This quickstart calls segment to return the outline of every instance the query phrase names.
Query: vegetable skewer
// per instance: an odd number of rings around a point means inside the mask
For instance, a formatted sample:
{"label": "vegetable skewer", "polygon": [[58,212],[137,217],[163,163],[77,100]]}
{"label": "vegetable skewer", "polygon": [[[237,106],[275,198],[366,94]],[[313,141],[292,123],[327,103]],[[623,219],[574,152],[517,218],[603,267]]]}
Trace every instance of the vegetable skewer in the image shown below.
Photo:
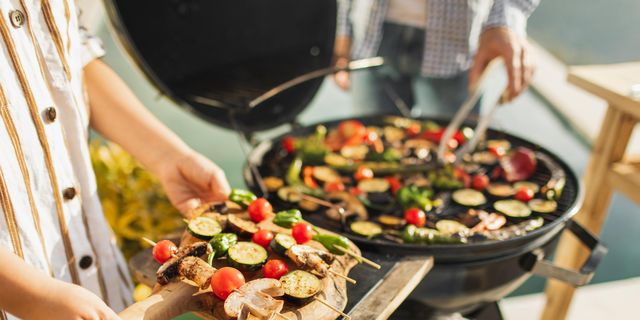
{"label": "vegetable skewer", "polygon": [[356,260],[361,261],[367,264],[376,269],[381,269],[381,266],[378,264],[365,257],[354,252],[346,248],[336,245],[334,245],[334,248],[347,254],[355,258]]}

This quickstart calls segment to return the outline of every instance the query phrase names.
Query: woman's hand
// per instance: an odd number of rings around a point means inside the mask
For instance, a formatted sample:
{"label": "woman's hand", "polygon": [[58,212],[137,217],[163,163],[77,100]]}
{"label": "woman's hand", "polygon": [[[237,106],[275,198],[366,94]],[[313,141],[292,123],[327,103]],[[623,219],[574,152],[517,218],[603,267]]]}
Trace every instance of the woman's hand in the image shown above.
{"label": "woman's hand", "polygon": [[79,320],[116,320],[120,319],[116,313],[112,310],[98,297],[90,291],[79,286],[52,279],[51,282],[43,288],[44,299],[36,303],[37,307],[32,308],[34,314],[30,314],[24,319]]}
{"label": "woman's hand", "polygon": [[157,173],[167,195],[173,205],[186,215],[189,211],[194,209],[202,203],[225,200],[230,192],[230,187],[223,171],[215,164],[197,152],[190,151],[183,154],[161,164]]}
{"label": "woman's hand", "polygon": [[508,100],[511,100],[523,92],[528,86],[533,76],[534,70],[534,65],[532,61],[528,41],[524,38],[519,36],[505,27],[498,27],[485,30],[480,37],[478,49],[472,66],[469,75],[469,82],[471,87],[474,86],[490,62],[495,58],[502,57],[507,70],[508,79],[507,96]]}

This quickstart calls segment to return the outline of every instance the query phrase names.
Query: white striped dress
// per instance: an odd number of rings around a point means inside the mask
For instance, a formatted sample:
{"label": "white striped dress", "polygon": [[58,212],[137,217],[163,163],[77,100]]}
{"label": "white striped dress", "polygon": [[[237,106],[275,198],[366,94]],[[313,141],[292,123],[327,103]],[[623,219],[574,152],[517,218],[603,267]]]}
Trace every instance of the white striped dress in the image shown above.
{"label": "white striped dress", "polygon": [[[103,214],[97,194],[96,181],[90,162],[87,143],[88,137],[89,111],[85,96],[82,69],[86,64],[104,53],[98,40],[88,36],[79,28],[74,0],[0,0],[0,245],[12,251],[31,265],[56,278],[81,285],[98,295],[117,312],[130,303],[132,286],[124,259],[116,246]],[[0,310],[0,319],[11,319],[12,316]]]}

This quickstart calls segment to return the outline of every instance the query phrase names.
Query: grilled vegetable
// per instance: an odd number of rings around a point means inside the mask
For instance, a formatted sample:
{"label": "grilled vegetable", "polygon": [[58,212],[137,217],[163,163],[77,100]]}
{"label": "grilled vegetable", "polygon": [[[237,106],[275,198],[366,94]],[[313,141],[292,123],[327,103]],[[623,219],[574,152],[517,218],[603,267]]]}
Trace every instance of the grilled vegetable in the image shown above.
{"label": "grilled vegetable", "polygon": [[313,240],[314,240],[320,243],[330,252],[337,255],[343,255],[344,252],[334,247],[337,246],[347,249],[351,246],[350,245],[348,239],[342,236],[325,234],[317,234],[313,236]]}
{"label": "grilled vegetable", "polygon": [[518,147],[510,154],[500,159],[500,164],[504,172],[504,176],[507,181],[510,182],[525,180],[531,177],[536,169],[537,163],[535,153],[529,149],[522,147]]}
{"label": "grilled vegetable", "polygon": [[340,153],[340,155],[344,157],[345,158],[353,160],[362,160],[368,157],[369,149],[366,145],[361,144],[359,145],[347,145],[341,148]]}
{"label": "grilled vegetable", "polygon": [[275,192],[284,186],[284,181],[281,179],[277,177],[269,176],[270,177],[265,177],[263,180],[265,186],[269,192]]}
{"label": "grilled vegetable", "polygon": [[515,190],[510,184],[502,183],[492,183],[487,186],[487,192],[493,196],[499,198],[505,198],[510,197],[514,195],[516,191]]}
{"label": "grilled vegetable", "polygon": [[529,220],[513,225],[500,229],[492,231],[488,231],[481,233],[489,239],[494,240],[505,240],[513,238],[524,235],[527,233],[539,228],[543,226],[545,220],[541,217]]}
{"label": "grilled vegetable", "polygon": [[210,287],[210,281],[213,275],[217,270],[211,266],[201,259],[197,257],[190,256],[184,258],[179,265],[178,269],[178,273],[181,277],[189,280],[196,284],[201,290],[205,290]]}
{"label": "grilled vegetable", "polygon": [[367,179],[370,179],[374,177],[374,175],[373,171],[369,168],[365,166],[361,165],[362,166],[359,166],[354,174],[354,176],[355,180],[359,181]]}
{"label": "grilled vegetable", "polygon": [[274,259],[267,261],[263,268],[263,276],[266,278],[276,279],[280,279],[280,278],[288,273],[288,267],[284,261],[277,259]]}
{"label": "grilled vegetable", "polygon": [[324,183],[327,183],[339,180],[341,179],[340,175],[333,169],[325,166],[317,166],[313,168],[313,170],[312,174],[314,178]]}
{"label": "grilled vegetable", "polygon": [[560,165],[555,162],[552,158],[545,154],[540,152],[536,152],[536,157],[548,168],[551,173],[551,177],[547,183],[541,188],[541,191],[548,200],[557,200],[561,195],[566,183],[566,175],[564,171]]}
{"label": "grilled vegetable", "polygon": [[358,184],[358,189],[364,192],[371,193],[387,192],[389,190],[390,186],[389,182],[385,179],[379,178],[375,178],[373,179],[369,179],[361,180]]}
{"label": "grilled vegetable", "polygon": [[[284,303],[282,300],[277,300],[273,297],[279,297],[284,295],[283,285],[279,280],[273,279],[263,278],[250,281],[236,289],[228,296],[224,302],[224,309],[225,313],[229,318],[266,320],[273,319],[274,315],[282,310]],[[250,318],[249,314],[254,316]]]}
{"label": "grilled vegetable", "polygon": [[258,223],[262,221],[266,218],[273,213],[273,208],[271,204],[264,198],[258,198],[251,203],[248,208],[248,212],[250,217],[253,222]]}
{"label": "grilled vegetable", "polygon": [[303,303],[314,296],[322,290],[322,283],[320,279],[311,273],[301,270],[295,270],[282,277],[280,280],[283,286],[286,297],[291,299],[296,302]]}
{"label": "grilled vegetable", "polygon": [[287,250],[286,254],[298,267],[309,271],[313,271],[322,277],[325,277],[328,273],[331,264],[335,259],[334,255],[324,251],[305,245],[294,245]]}
{"label": "grilled vegetable", "polygon": [[405,226],[406,222],[407,221],[403,219],[395,216],[387,215],[380,215],[378,218],[378,223],[379,223],[385,227],[395,229],[399,229]]}
{"label": "grilled vegetable", "polygon": [[299,223],[295,223],[292,227],[292,236],[296,241],[298,244],[302,244],[306,243],[312,239],[313,235],[313,231],[312,227],[308,224],[303,222],[297,222]]}
{"label": "grilled vegetable", "polygon": [[527,181],[521,181],[514,183],[513,188],[516,190],[520,190],[518,189],[525,188],[531,190],[534,194],[538,192],[540,189],[539,185],[533,182]]}
{"label": "grilled vegetable", "polygon": [[493,153],[489,151],[480,151],[474,153],[471,158],[474,163],[491,166],[496,164],[498,161],[498,157]]}
{"label": "grilled vegetable", "polygon": [[162,264],[169,260],[172,256],[176,254],[178,250],[178,248],[172,241],[168,240],[161,240],[154,246],[152,250],[152,254],[154,258],[158,263]]}
{"label": "grilled vegetable", "polygon": [[251,221],[243,219],[235,215],[228,215],[228,224],[231,230],[239,236],[244,237],[250,237],[259,230],[256,224]]}
{"label": "grilled vegetable", "polygon": [[286,251],[292,246],[296,244],[296,242],[294,238],[286,234],[278,233],[271,242],[270,245],[271,249],[278,254],[283,255],[285,255]]}
{"label": "grilled vegetable", "polygon": [[279,189],[278,189],[277,193],[279,198],[284,201],[287,202],[292,203],[296,203],[300,201],[301,200],[301,196],[299,191],[292,187],[283,187]]}
{"label": "grilled vegetable", "polygon": [[486,203],[486,199],[484,195],[480,192],[476,190],[470,189],[461,189],[452,193],[452,199],[457,203],[464,206],[471,207],[475,207],[483,205]]}
{"label": "grilled vegetable", "polygon": [[518,189],[515,195],[515,199],[525,203],[529,201],[533,198],[534,194],[534,192],[532,190],[525,187],[520,187],[522,188]]}
{"label": "grilled vegetable", "polygon": [[465,236],[469,234],[470,230],[466,226],[459,222],[452,220],[439,220],[435,225],[437,230],[444,235],[449,236],[457,234]]}
{"label": "grilled vegetable", "polygon": [[267,248],[274,237],[273,233],[270,231],[265,229],[261,229],[252,236],[252,242],[262,246],[262,247]]}
{"label": "grilled vegetable", "polygon": [[528,205],[531,210],[535,212],[542,213],[551,213],[556,211],[557,209],[557,202],[553,200],[533,199],[528,202]]}
{"label": "grilled vegetable", "polygon": [[246,208],[257,198],[252,192],[245,190],[237,189],[233,188],[231,192],[228,199],[244,208]]}
{"label": "grilled vegetable", "polygon": [[291,228],[294,224],[302,221],[302,215],[300,211],[296,209],[292,209],[285,211],[281,211],[276,214],[273,220],[273,223],[281,227],[286,228]]}
{"label": "grilled vegetable", "polygon": [[209,240],[215,235],[221,232],[222,228],[218,222],[212,218],[204,216],[202,216],[191,219],[188,224],[188,229],[191,234],[197,238],[204,240]]}
{"label": "grilled vegetable", "polygon": [[420,188],[415,186],[406,186],[401,188],[400,188],[396,194],[396,198],[399,204],[405,209],[413,207],[419,208],[425,211],[430,211],[432,208],[432,202],[430,198],[433,194],[432,190]]}
{"label": "grilled vegetable", "polygon": [[463,238],[442,235],[438,230],[427,228],[420,228],[413,225],[409,225],[402,231],[402,239],[405,243],[420,244],[455,244],[464,243],[466,240]]}
{"label": "grilled vegetable", "polygon": [[321,164],[326,154],[330,151],[324,143],[327,131],[325,126],[316,126],[315,134],[303,139],[298,139],[298,149],[297,156],[301,157],[301,160],[308,164]]}
{"label": "grilled vegetable", "polygon": [[156,273],[157,281],[160,285],[164,285],[177,276],[178,276],[179,265],[185,258],[190,256],[199,257],[204,255],[208,252],[210,247],[208,243],[204,242],[198,242],[191,245],[179,248],[178,252],[174,255],[161,266]]}
{"label": "grilled vegetable", "polygon": [[366,161],[383,162],[396,162],[402,160],[402,152],[397,149],[392,148],[388,148],[381,153],[373,152],[368,152],[365,159]]}
{"label": "grilled vegetable", "polygon": [[417,208],[410,208],[404,211],[404,221],[405,219],[408,224],[414,225],[418,227],[421,227],[425,225],[426,221],[426,214],[421,210]]}
{"label": "grilled vegetable", "polygon": [[520,201],[516,200],[501,200],[495,202],[493,206],[498,211],[510,217],[515,218],[523,218],[527,217],[531,215],[531,209],[524,203]]}
{"label": "grilled vegetable", "polygon": [[238,242],[229,248],[228,253],[229,264],[243,271],[255,271],[261,268],[267,260],[268,254],[266,250],[260,245],[250,242]]}
{"label": "grilled vegetable", "polygon": [[367,221],[355,221],[350,226],[351,231],[357,235],[368,238],[372,238],[381,234],[383,230],[381,226],[375,222]]}
{"label": "grilled vegetable", "polygon": [[237,243],[237,235],[232,233],[220,233],[213,236],[209,243],[212,248],[212,253],[209,255],[208,260],[209,264],[212,264],[212,260],[226,255],[229,247]]}

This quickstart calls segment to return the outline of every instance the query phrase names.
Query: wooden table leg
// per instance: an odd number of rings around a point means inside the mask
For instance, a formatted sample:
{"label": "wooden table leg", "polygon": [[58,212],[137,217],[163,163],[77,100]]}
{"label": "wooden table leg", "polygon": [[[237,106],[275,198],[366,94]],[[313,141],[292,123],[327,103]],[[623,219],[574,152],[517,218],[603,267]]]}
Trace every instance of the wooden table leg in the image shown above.
{"label": "wooden table leg", "polygon": [[[583,207],[574,218],[587,229],[595,233],[599,233],[606,217],[613,190],[608,178],[608,173],[612,162],[620,160],[623,156],[632,131],[635,124],[635,120],[612,107],[609,107],[598,138],[593,148],[593,152],[585,176],[585,196]],[[565,319],[572,299],[575,288],[571,286],[556,280],[549,280],[546,290],[547,303],[542,316],[542,320]],[[581,246],[577,239],[571,236],[564,235],[558,247],[555,260],[556,264],[569,268],[578,269],[588,256],[587,250]]]}

